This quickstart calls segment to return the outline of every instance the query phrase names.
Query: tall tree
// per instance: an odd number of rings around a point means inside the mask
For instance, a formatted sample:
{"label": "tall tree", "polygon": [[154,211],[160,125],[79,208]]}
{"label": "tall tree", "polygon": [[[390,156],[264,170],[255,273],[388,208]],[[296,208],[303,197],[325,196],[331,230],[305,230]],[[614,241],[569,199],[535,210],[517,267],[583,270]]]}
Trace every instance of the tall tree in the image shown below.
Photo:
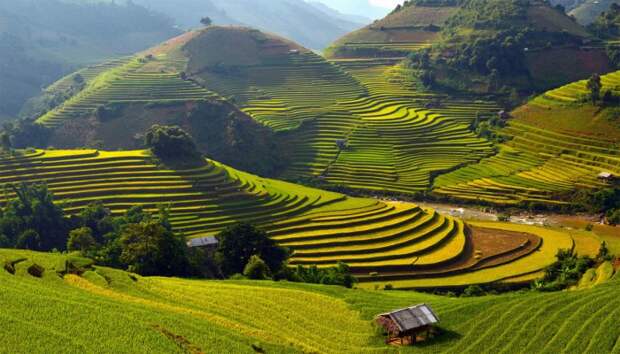
{"label": "tall tree", "polygon": [[601,79],[599,74],[594,73],[590,78],[587,83],[587,88],[590,92],[590,97],[592,101],[593,105],[594,104],[600,99],[600,95],[602,87]]}

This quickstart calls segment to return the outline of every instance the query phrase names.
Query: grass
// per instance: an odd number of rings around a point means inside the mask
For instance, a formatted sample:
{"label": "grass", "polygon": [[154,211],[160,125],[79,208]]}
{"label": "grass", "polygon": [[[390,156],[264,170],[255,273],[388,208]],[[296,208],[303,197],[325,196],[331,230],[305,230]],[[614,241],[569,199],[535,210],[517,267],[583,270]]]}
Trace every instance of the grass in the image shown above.
{"label": "grass", "polygon": [[[580,352],[588,353],[617,352],[619,329],[614,325],[620,306],[616,294],[620,284],[616,278],[584,290],[552,293],[525,292],[473,298],[450,298],[413,292],[353,290],[330,286],[246,281],[212,281],[137,277],[135,282],[123,271],[97,267],[91,272],[102,276],[103,282],[91,281],[92,275],[58,277],[53,268],[67,256],[0,249],[0,259],[26,258],[45,267],[45,275],[40,280],[20,270],[14,276],[0,269],[0,313],[4,319],[0,325],[0,341],[14,353],[45,353],[62,351],[68,353],[101,352],[135,353],[147,351],[176,353],[207,352],[251,353],[258,349],[268,352],[286,353],[309,352],[427,352],[438,353],[459,352],[468,353],[491,352]],[[428,303],[438,315],[443,334],[430,342],[403,348],[387,347],[370,326],[374,315],[419,303]]]}

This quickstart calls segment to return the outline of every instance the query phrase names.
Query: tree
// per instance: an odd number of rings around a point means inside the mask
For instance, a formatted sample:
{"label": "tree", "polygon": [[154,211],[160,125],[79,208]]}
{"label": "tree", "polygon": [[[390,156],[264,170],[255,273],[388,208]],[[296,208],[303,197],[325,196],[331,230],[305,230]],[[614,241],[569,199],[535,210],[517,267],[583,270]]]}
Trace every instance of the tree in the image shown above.
{"label": "tree", "polygon": [[249,262],[251,257],[255,255],[261,258],[267,265],[272,274],[277,273],[282,267],[289,254],[288,250],[280,247],[271,239],[267,235],[264,231],[258,229],[254,226],[246,223],[243,223],[227,228],[217,235],[219,243],[215,258],[223,274],[227,276],[243,272],[245,265]]}
{"label": "tree", "polygon": [[88,227],[81,227],[70,232],[67,243],[67,250],[72,251],[79,251],[83,253],[83,254],[92,250],[96,247],[97,243],[94,238],[92,230]]}
{"label": "tree", "polygon": [[[65,249],[67,242],[67,235],[70,228],[70,221],[65,216],[63,209],[54,203],[54,198],[45,185],[32,185],[23,184],[16,186],[11,184],[7,187],[17,196],[10,200],[0,214],[0,234],[5,235],[10,243],[19,247],[47,251],[54,249]],[[32,241],[38,238],[38,242]]]}
{"label": "tree", "polygon": [[271,275],[270,270],[266,263],[257,255],[253,255],[245,267],[243,271],[243,275],[250,279],[257,280],[262,280],[269,279]]}
{"label": "tree", "polygon": [[594,104],[600,99],[600,95],[602,87],[601,79],[599,75],[595,73],[590,78],[587,83],[587,88],[590,92],[590,98],[593,104]]}
{"label": "tree", "polygon": [[178,126],[165,126],[155,125],[145,134],[145,142],[147,147],[150,148],[154,155],[166,162],[197,163],[203,160],[191,136]]}
{"label": "tree", "polygon": [[600,246],[599,251],[596,258],[599,261],[609,261],[613,258],[609,250],[605,241],[603,241]]}
{"label": "tree", "polygon": [[79,212],[78,217],[80,221],[79,224],[83,227],[91,230],[91,234],[94,238],[96,242],[101,243],[104,241],[104,236],[109,233],[114,231],[113,218],[110,209],[106,208],[101,201],[97,201],[88,205],[88,206]]}
{"label": "tree", "polygon": [[154,275],[169,276],[179,276],[188,275],[190,272],[189,262],[187,256],[187,246],[183,237],[175,235],[172,231],[163,226],[161,222],[156,220],[149,220],[135,224],[130,224],[125,227],[120,237],[120,241],[122,249],[120,260],[127,265],[128,270],[143,275],[150,276]]}
{"label": "tree", "polygon": [[201,24],[207,27],[212,25],[213,22],[211,18],[209,17],[203,17],[200,21]]}

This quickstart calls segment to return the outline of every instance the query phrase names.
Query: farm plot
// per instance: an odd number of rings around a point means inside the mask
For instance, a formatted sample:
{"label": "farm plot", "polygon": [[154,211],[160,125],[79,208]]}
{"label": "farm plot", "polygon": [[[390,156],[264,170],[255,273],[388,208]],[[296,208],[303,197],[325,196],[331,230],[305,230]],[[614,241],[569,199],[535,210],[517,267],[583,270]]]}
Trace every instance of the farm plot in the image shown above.
{"label": "farm plot", "polygon": [[606,184],[596,178],[601,171],[609,171],[613,173],[620,173],[620,150],[610,142],[543,130],[515,120],[511,122],[504,132],[511,135],[512,139],[504,145],[500,154],[488,159],[484,159],[479,163],[436,178],[434,189],[435,193],[466,199],[502,204],[514,204],[526,202],[561,203],[556,196],[579,188],[599,188]]}
{"label": "farm plot", "polygon": [[[322,191],[284,182],[262,178],[238,171],[210,160],[203,167],[181,170],[172,170],[155,165],[150,154],[145,151],[106,152],[94,150],[43,150],[28,154],[0,159],[0,183],[6,191],[1,200],[15,196],[8,184],[25,183],[45,183],[68,213],[75,213],[94,201],[101,201],[115,214],[120,214],[137,205],[154,211],[160,203],[171,207],[170,220],[174,230],[190,238],[215,234],[227,226],[242,222],[251,222],[265,229],[275,240],[293,251],[291,265],[317,265],[321,267],[333,266],[339,262],[347,262],[356,274],[362,275],[374,272],[399,273],[401,278],[412,279],[417,276],[444,273],[457,265],[461,272],[472,270],[478,262],[469,262],[478,256],[472,253],[476,239],[461,220],[441,215],[430,209],[422,209],[412,204],[347,197],[341,194]],[[502,251],[509,255],[525,256],[536,249],[536,239],[527,239],[517,245],[512,244]],[[378,278],[361,278],[365,281],[376,281],[382,279],[380,274]]]}
{"label": "farm plot", "polygon": [[[98,108],[117,104],[139,103],[150,104],[163,104],[177,102],[193,102],[215,97],[214,93],[183,77],[178,70],[168,70],[182,64],[183,59],[172,53],[167,53],[156,56],[147,56],[115,61],[96,67],[78,72],[86,78],[86,87],[78,93],[53,110],[38,118],[37,122],[51,128],[55,128],[72,119],[88,117],[95,115]],[[61,81],[58,85],[64,85]]]}
{"label": "farm plot", "polygon": [[[525,352],[616,353],[620,329],[614,325],[620,312],[620,300],[617,295],[620,285],[618,277],[584,290],[546,293],[526,292],[468,298],[452,298],[410,291],[377,291],[262,281],[215,281],[133,276],[134,282],[126,272],[96,266],[82,275],[57,276],[56,269],[67,260],[67,255],[0,249],[0,263],[20,259],[14,276],[0,267],[0,313],[4,320],[0,325],[0,341],[15,353],[43,353],[56,352],[77,353],[102,351],[117,352],[158,352],[179,353],[207,350],[232,353],[271,352],[296,352],[311,351],[331,353],[422,352],[436,353]],[[377,314],[425,302],[439,315],[443,334],[435,340],[415,347],[387,348],[381,336],[376,335],[369,324]],[[42,279],[29,275],[26,269],[35,262],[46,269]]]}

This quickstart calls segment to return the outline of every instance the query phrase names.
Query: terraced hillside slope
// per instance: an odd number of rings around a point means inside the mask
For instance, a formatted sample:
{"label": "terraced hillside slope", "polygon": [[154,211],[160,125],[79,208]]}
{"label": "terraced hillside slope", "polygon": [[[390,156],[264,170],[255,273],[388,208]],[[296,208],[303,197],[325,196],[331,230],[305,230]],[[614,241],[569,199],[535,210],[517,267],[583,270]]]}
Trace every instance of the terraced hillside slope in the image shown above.
{"label": "terraced hillside slope", "polygon": [[[184,80],[180,74],[187,61],[179,50],[181,46],[192,38],[196,33],[189,32],[162,45],[137,56],[85,69],[78,73],[86,83],[85,87],[75,95],[67,100],[58,107],[40,117],[37,122],[51,128],[55,128],[72,119],[88,117],[94,115],[96,110],[105,105],[118,104],[141,103],[145,104],[154,103],[194,102],[214,97],[213,93],[188,80]],[[51,87],[51,90],[57,89],[67,80],[75,79],[75,75]]]}
{"label": "terraced hillside slope", "polygon": [[[370,61],[350,63],[358,67],[376,68],[363,79],[346,72],[348,61],[341,66],[327,62],[317,55],[285,40],[263,34],[257,31],[215,27],[203,32],[185,47],[190,59],[187,71],[206,87],[224,96],[233,98],[243,111],[265,125],[279,132],[281,139],[289,147],[292,164],[281,176],[291,179],[312,178],[331,184],[343,185],[349,188],[405,193],[411,193],[428,189],[433,175],[452,169],[463,163],[475,161],[492,153],[491,144],[475,136],[468,128],[478,112],[487,112],[497,110],[492,103],[480,102],[465,106],[462,101],[439,97],[385,78],[383,68],[392,61]],[[440,109],[430,103],[445,99]],[[233,47],[225,45],[232,42],[238,44]],[[405,73],[398,78],[408,77]]]}
{"label": "terraced hillside slope", "polygon": [[[414,194],[431,190],[437,194],[458,199],[499,204],[562,203],[561,196],[578,188],[596,188],[604,185],[595,177],[603,170],[617,171],[614,129],[608,119],[595,119],[596,126],[570,128],[556,104],[551,111],[557,112],[557,120],[539,118],[550,114],[548,108],[535,103],[515,112],[515,118],[500,134],[514,138],[498,146],[472,132],[472,126],[493,116],[499,109],[494,103],[463,96],[449,96],[426,90],[416,79],[416,70],[394,58],[354,58],[326,61],[314,53],[287,40],[245,28],[211,27],[199,32],[192,32],[139,56],[82,72],[87,84],[83,90],[55,110],[40,118],[39,122],[53,127],[59,123],[52,145],[74,147],[80,145],[78,137],[89,137],[93,134],[107,146],[118,148],[137,148],[134,138],[154,123],[171,123],[180,125],[190,132],[209,156],[259,174],[382,193]],[[165,85],[172,76],[176,85],[191,85],[197,96]],[[596,135],[574,137],[580,131],[609,134],[598,142]],[[216,143],[236,128],[239,132],[226,142]],[[238,145],[244,143],[246,148],[217,150],[220,146]],[[58,89],[74,79],[66,78],[51,89]],[[614,73],[603,79],[613,88]],[[555,90],[543,97],[562,97]],[[93,110],[98,111],[99,118],[91,117]],[[568,86],[565,91],[576,90]]]}
{"label": "terraced hillside slope", "polygon": [[[210,156],[254,172],[295,180],[309,179],[350,188],[409,194],[429,189],[433,176],[492,154],[491,143],[475,136],[468,128],[477,115],[497,110],[494,104],[487,102],[469,102],[430,94],[402,81],[411,74],[404,68],[394,79],[383,75],[391,61],[332,64],[310,51],[285,39],[244,28],[213,26],[202,31],[188,33],[161,46],[103,69],[94,67],[82,73],[87,83],[85,88],[58,107],[39,118],[37,122],[56,129],[50,144],[57,147],[108,146],[119,148],[136,148],[133,137],[144,132],[153,123],[171,122],[182,126],[194,135],[199,145],[218,139],[200,132],[228,130],[239,125],[224,122],[216,127],[201,129],[195,128],[228,113],[207,115],[194,107],[216,101],[233,111],[232,102],[257,122],[277,133],[272,137],[264,131],[257,135],[259,141],[274,141],[282,153],[277,158],[255,154],[253,159],[264,165],[276,160],[292,162],[283,169],[258,170],[214,153],[209,145],[203,148]],[[353,76],[342,69],[370,67],[367,77]],[[261,128],[250,125],[245,116],[247,136]],[[49,89],[56,91],[74,79],[68,78]],[[249,141],[248,137],[233,141]],[[82,136],[91,142],[84,144]],[[337,146],[343,140],[346,146]]]}
{"label": "terraced hillside slope", "polygon": [[405,58],[412,51],[429,47],[436,42],[441,41],[441,30],[447,20],[457,12],[459,8],[456,3],[447,2],[443,4],[436,4],[406,5],[399,10],[393,12],[384,18],[373,23],[361,29],[346,35],[335,42],[324,52],[328,58],[375,58],[379,57],[392,58]]}
{"label": "terraced hillside slope", "polygon": [[411,58],[410,62],[424,72],[436,89],[474,93],[495,94],[515,89],[519,92],[533,92],[547,89],[585,78],[593,72],[605,73],[612,69],[603,43],[566,15],[562,10],[554,8],[544,1],[435,0],[415,0],[398,7],[387,17],[361,30],[352,33],[335,42],[325,53],[330,59]]}
{"label": "terraced hillside slope", "polygon": [[[175,170],[157,166],[149,153],[142,151],[108,152],[93,150],[52,150],[35,152],[15,157],[5,157],[0,160],[0,184],[15,183],[46,183],[57,199],[69,213],[77,212],[90,203],[101,200],[115,214],[122,213],[138,204],[154,211],[159,203],[169,204],[171,208],[170,220],[174,230],[189,238],[215,234],[227,226],[241,222],[251,222],[263,228],[280,244],[295,251],[290,264],[332,266],[341,261],[347,262],[362,281],[379,284],[389,281],[400,287],[441,286],[492,282],[518,277],[535,278],[539,270],[553,262],[557,249],[573,249],[574,241],[570,235],[550,230],[497,224],[465,225],[462,220],[444,216],[412,204],[355,198],[254,176],[211,161],[199,168]],[[14,197],[7,188],[2,200]]]}
{"label": "terraced hillside slope", "polygon": [[[500,153],[479,163],[439,177],[435,181],[434,192],[461,198],[499,203],[543,202],[548,203],[563,203],[561,196],[577,188],[598,188],[608,183],[597,178],[602,171],[620,175],[620,151],[618,144],[620,137],[620,124],[617,118],[617,107],[612,104],[608,106],[593,105],[586,98],[589,94],[585,81],[579,81],[545,93],[511,113],[514,117],[500,133],[506,135],[509,140],[500,146]],[[620,82],[620,72],[615,72],[602,77],[603,91],[609,90],[617,96]]]}
{"label": "terraced hillside slope", "polygon": [[[4,320],[0,325],[0,341],[14,353],[46,353],[53,352],[80,353],[93,351],[120,352],[156,352],[179,353],[207,351],[234,353],[252,353],[256,351],[293,353],[304,352],[340,353],[345,352],[418,352],[441,353],[520,352],[619,353],[620,328],[616,324],[620,309],[618,294],[620,283],[618,278],[586,290],[545,293],[530,292],[457,299],[413,292],[352,290],[336,287],[264,282],[209,281],[141,277],[107,268],[85,266],[83,275],[64,274],[62,265],[68,260],[66,256],[0,249],[0,263],[14,265],[14,275],[0,267],[0,314]],[[430,304],[440,320],[441,334],[433,340],[413,347],[394,348],[385,345],[383,337],[376,334],[370,323],[377,314],[420,303]],[[31,276],[28,270],[35,263],[45,268],[42,278]]]}

